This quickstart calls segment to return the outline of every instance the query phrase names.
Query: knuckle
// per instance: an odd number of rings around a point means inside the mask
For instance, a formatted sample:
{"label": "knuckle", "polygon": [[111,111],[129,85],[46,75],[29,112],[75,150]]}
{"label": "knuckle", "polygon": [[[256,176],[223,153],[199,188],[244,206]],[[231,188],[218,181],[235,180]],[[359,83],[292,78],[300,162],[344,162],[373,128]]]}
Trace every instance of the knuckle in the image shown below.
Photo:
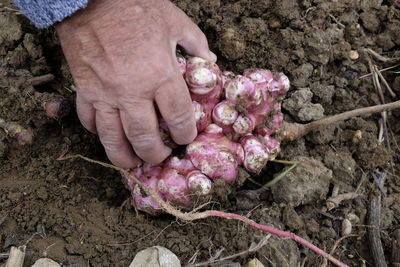
{"label": "knuckle", "polygon": [[103,145],[106,151],[113,152],[119,152],[121,149],[121,143],[118,137],[113,135],[108,135],[106,136],[100,137],[101,142]]}
{"label": "knuckle", "polygon": [[193,116],[192,112],[187,112],[187,110],[178,110],[180,111],[175,111],[169,118],[165,118],[166,121],[169,126],[170,124],[170,126],[178,129],[178,130],[186,127],[191,124],[194,120],[194,116]]}
{"label": "knuckle", "polygon": [[130,133],[129,135],[128,133],[128,138],[130,141],[135,150],[143,151],[150,150],[154,149],[155,144],[157,139],[156,138],[153,134],[145,133]]}

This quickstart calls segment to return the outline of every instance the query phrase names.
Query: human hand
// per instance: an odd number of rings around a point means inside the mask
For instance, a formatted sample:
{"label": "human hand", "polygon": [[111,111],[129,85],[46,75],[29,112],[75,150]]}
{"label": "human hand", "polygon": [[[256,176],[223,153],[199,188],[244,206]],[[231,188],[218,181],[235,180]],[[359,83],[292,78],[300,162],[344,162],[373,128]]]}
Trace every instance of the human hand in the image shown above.
{"label": "human hand", "polygon": [[108,156],[112,163],[123,168],[132,168],[140,162],[136,155],[145,161],[152,163],[160,163],[172,152],[162,141],[159,133],[156,106],[168,126],[173,139],[177,144],[187,144],[193,141],[197,133],[192,102],[184,80],[179,70],[175,54],[177,43],[190,55],[201,57],[213,62],[217,58],[209,50],[206,37],[197,26],[179,9],[167,0],[119,0],[113,1],[93,0],[88,7],[77,12],[71,17],[56,25],[56,29],[66,58],[77,86],[77,113],[84,127],[90,131],[98,134]]}

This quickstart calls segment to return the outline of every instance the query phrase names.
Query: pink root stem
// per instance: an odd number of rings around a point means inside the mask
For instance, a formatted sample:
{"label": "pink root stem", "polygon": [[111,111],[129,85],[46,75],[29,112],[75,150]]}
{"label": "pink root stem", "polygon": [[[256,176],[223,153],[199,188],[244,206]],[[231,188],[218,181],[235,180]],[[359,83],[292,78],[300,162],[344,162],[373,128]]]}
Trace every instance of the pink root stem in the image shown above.
{"label": "pink root stem", "polygon": [[314,245],[310,242],[299,236],[291,232],[284,231],[271,227],[259,224],[252,220],[246,217],[236,214],[232,213],[228,213],[220,211],[209,210],[203,212],[209,216],[219,217],[227,219],[232,219],[241,221],[255,228],[282,238],[289,238],[305,246],[313,251],[318,254],[329,260],[338,266],[343,267],[348,266],[326,252]]}

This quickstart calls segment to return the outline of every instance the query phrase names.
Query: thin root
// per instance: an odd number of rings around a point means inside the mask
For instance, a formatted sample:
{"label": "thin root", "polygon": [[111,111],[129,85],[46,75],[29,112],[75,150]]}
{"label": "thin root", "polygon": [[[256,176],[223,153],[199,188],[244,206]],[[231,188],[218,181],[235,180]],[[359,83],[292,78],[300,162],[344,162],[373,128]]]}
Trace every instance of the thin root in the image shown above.
{"label": "thin root", "polygon": [[272,234],[268,234],[268,235],[262,238],[257,244],[253,244],[247,249],[238,253],[229,256],[223,257],[219,257],[208,260],[208,261],[195,264],[188,264],[184,266],[186,267],[192,267],[209,266],[216,263],[226,261],[232,259],[248,254],[253,253],[260,249],[267,244],[268,241]]}

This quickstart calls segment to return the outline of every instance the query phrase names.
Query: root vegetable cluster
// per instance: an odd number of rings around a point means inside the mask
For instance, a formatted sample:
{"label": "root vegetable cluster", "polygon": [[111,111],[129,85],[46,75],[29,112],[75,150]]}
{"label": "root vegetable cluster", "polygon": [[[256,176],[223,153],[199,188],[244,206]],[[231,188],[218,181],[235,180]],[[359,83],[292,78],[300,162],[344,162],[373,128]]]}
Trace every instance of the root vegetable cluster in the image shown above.
{"label": "root vegetable cluster", "polygon": [[[130,170],[131,174],[138,178],[146,187],[150,188],[163,200],[183,208],[190,208],[194,199],[211,194],[213,180],[222,179],[228,183],[234,182],[238,174],[238,166],[242,166],[251,173],[259,173],[268,161],[275,158],[280,149],[280,142],[273,137],[277,130],[282,126],[283,118],[281,111],[281,99],[289,89],[289,79],[282,73],[273,74],[270,70],[257,69],[245,71],[242,75],[236,75],[231,72],[222,72],[216,64],[197,57],[186,58],[178,56],[179,67],[190,91],[197,123],[198,135],[192,143],[186,146],[185,151],[171,156],[159,165],[153,165],[146,163],[137,168]],[[153,214],[163,212],[161,205],[152,197],[148,195],[131,179],[124,177],[125,184],[131,191],[134,204],[138,209]],[[166,124],[160,118],[160,129],[163,139],[173,146]]]}

